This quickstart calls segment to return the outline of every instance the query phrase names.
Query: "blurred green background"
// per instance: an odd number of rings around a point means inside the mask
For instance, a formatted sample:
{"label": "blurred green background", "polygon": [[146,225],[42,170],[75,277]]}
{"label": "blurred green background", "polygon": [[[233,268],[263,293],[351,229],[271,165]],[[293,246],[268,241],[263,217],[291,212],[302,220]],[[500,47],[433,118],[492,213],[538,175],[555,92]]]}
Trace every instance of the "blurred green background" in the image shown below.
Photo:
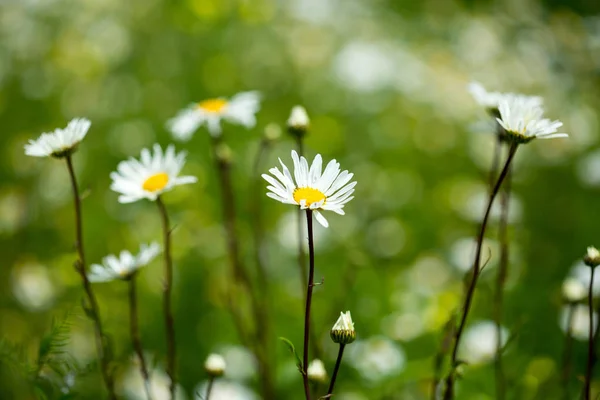
{"label": "blurred green background", "polygon": [[[443,326],[461,299],[463,274],[472,259],[472,239],[482,214],[494,140],[484,113],[465,89],[468,82],[476,79],[489,89],[543,95],[549,118],[563,120],[568,140],[534,141],[517,152],[511,208],[511,257],[504,325],[512,337],[505,359],[510,399],[562,399],[560,380],[564,335],[560,328],[562,282],[589,244],[600,245],[597,220],[600,159],[597,110],[600,105],[600,5],[595,1],[539,1],[247,0],[5,0],[0,3],[0,235],[2,255],[0,274],[0,336],[21,349],[20,359],[35,362],[39,342],[53,321],[71,311],[71,332],[67,350],[83,367],[96,359],[91,324],[81,313],[81,282],[71,266],[75,258],[72,198],[64,162],[26,157],[22,145],[42,133],[64,126],[72,117],[88,117],[93,127],[73,158],[79,181],[88,194],[83,203],[85,243],[89,262],[161,237],[159,216],[153,203],[119,204],[108,177],[120,160],[138,155],[142,147],[173,142],[164,123],[191,102],[258,89],[264,97],[255,130],[224,124],[225,140],[234,151],[234,179],[242,249],[247,265],[253,270],[251,204],[254,179],[252,168],[264,129],[269,122],[284,126],[292,105],[304,104],[312,120],[305,153],[338,159],[358,180],[356,198],[346,206],[346,216],[328,215],[330,229],[316,228],[316,280],[326,279],[313,295],[314,327],[329,374],[337,352],[327,333],[341,312],[351,309],[359,340],[349,346],[338,378],[336,400],[429,399],[433,357],[439,349]],[[212,399],[260,399],[255,359],[240,343],[223,298],[229,278],[219,191],[206,130],[201,128],[190,142],[175,144],[189,153],[184,174],[198,176],[198,184],[183,186],[163,196],[176,228],[173,236],[176,273],[174,298],[182,398],[193,399],[206,380],[202,362],[211,351],[225,355],[229,369]],[[286,336],[301,349],[303,298],[296,261],[295,209],[260,196],[266,230],[272,344],[277,354],[277,399],[303,399],[301,379],[291,355],[276,336]],[[480,283],[472,315],[469,354],[473,359],[460,382],[458,399],[494,399],[494,380],[486,321],[491,319],[494,277],[497,261],[496,226],[493,222],[488,234],[492,258]],[[144,399],[129,340],[126,284],[117,282],[95,285],[106,330],[113,338],[119,392],[127,399]],[[162,262],[156,260],[139,275],[141,338],[152,362],[155,390],[166,392],[161,297]],[[0,398],[29,400],[34,394],[5,361],[0,367]],[[74,398],[95,399],[104,397],[100,376],[95,370],[74,378]],[[261,172],[275,165],[279,156],[289,164],[294,141],[284,133],[262,162]],[[586,341],[575,341],[572,398],[578,394],[586,358]]]}

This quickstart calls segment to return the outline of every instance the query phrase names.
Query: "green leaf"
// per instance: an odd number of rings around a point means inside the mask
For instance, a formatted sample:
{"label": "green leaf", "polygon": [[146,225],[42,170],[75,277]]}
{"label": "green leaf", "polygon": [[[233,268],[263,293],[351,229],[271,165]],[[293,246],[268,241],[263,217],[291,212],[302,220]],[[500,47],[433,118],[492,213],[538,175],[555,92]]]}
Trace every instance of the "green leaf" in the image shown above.
{"label": "green leaf", "polygon": [[304,374],[304,370],[301,359],[300,358],[296,351],[294,344],[288,339],[284,337],[279,337],[279,340],[283,341],[288,347],[291,353],[295,356],[296,360],[296,364],[298,368],[299,371]]}

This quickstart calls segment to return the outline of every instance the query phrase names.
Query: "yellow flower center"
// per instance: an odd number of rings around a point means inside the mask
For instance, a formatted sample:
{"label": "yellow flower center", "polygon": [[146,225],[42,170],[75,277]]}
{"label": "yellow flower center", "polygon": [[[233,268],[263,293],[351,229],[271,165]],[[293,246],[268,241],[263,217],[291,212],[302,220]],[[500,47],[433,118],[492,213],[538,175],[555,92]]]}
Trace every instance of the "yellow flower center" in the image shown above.
{"label": "yellow flower center", "polygon": [[151,176],[143,182],[143,189],[147,191],[152,192],[158,191],[164,189],[168,183],[169,179],[169,175],[163,172],[161,172]]}
{"label": "yellow flower center", "polygon": [[298,203],[300,203],[302,199],[306,201],[306,206],[309,206],[314,203],[319,202],[326,199],[326,196],[320,191],[316,189],[312,188],[295,188],[293,195],[294,200]]}
{"label": "yellow flower center", "polygon": [[198,107],[207,112],[214,113],[218,113],[222,112],[227,105],[228,104],[226,100],[222,99],[208,99],[198,103]]}

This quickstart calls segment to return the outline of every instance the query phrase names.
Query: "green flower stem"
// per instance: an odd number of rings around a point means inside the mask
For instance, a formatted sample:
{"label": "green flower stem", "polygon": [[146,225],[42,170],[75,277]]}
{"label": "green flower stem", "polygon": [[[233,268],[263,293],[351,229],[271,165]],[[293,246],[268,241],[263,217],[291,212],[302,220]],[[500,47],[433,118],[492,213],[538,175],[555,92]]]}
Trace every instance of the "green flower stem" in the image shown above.
{"label": "green flower stem", "polygon": [[503,349],[502,336],[502,323],[504,308],[504,289],[508,274],[509,252],[508,225],[509,202],[511,187],[511,170],[509,166],[509,170],[505,179],[504,189],[501,196],[501,210],[499,232],[499,240],[501,248],[498,272],[496,280],[494,299],[494,317],[496,328],[496,345],[494,362],[496,394],[496,400],[504,400],[506,396],[506,385],[502,361],[502,353]]}
{"label": "green flower stem", "polygon": [[593,305],[593,286],[595,270],[595,267],[591,267],[591,274],[588,295],[589,319],[588,353],[587,366],[586,370],[584,396],[585,400],[591,400],[591,383],[594,359],[595,356],[594,351],[594,325],[593,316],[594,312]]}
{"label": "green flower stem", "polygon": [[306,300],[305,317],[304,341],[302,373],[306,400],[310,400],[310,389],[307,371],[309,355],[310,319],[311,306],[314,283],[314,251],[313,228],[313,215],[312,210],[306,208],[306,217],[308,234],[309,252],[309,269]]}
{"label": "green flower stem", "polygon": [[170,380],[169,389],[171,400],[175,399],[176,386],[177,382],[176,377],[176,345],[174,321],[172,310],[172,295],[173,269],[171,251],[171,231],[168,213],[166,208],[160,196],[158,196],[156,202],[160,214],[163,233],[164,251],[164,268],[163,305],[164,320],[166,333],[167,351],[167,361],[166,372]]}
{"label": "green flower stem", "polygon": [[116,400],[116,396],[114,388],[114,381],[109,370],[109,365],[110,361],[107,354],[107,347],[105,335],[104,335],[97,301],[91,287],[86,270],[86,264],[83,240],[82,215],[81,208],[81,199],[75,174],[72,162],[71,153],[65,156],[72,187],[74,202],[76,230],[76,246],[79,258],[75,265],[77,271],[81,276],[83,287],[88,299],[89,304],[89,308],[86,313],[94,321],[96,346],[100,364],[102,376],[108,392],[109,399]]}
{"label": "green flower stem", "polygon": [[562,384],[564,391],[564,400],[572,400],[569,391],[569,384],[572,366],[572,355],[573,343],[572,328],[576,306],[577,303],[571,302],[568,304],[567,315],[567,323],[565,335],[565,341],[562,365],[563,369],[562,376]]}
{"label": "green flower stem", "polygon": [[210,376],[210,378],[207,387],[205,398],[205,400],[209,400],[211,395],[214,384],[215,378],[215,376]]}
{"label": "green flower stem", "polygon": [[130,333],[133,346],[140,363],[140,370],[144,381],[144,385],[147,397],[148,400],[152,400],[152,397],[150,383],[150,378],[143,352],[143,349],[140,337],[138,321],[137,295],[136,292],[136,280],[137,274],[133,274],[128,280],[129,290],[130,325]]}
{"label": "green flower stem", "polygon": [[487,225],[494,200],[497,195],[504,180],[508,173],[510,166],[518,147],[518,143],[511,143],[507,159],[498,179],[491,192],[484,216],[480,227],[477,239],[477,244],[471,279],[466,294],[462,310],[461,320],[457,329],[453,345],[451,359],[451,370],[446,379],[446,386],[444,396],[444,400],[449,400],[454,399],[454,384],[456,376],[455,370],[458,365],[458,351],[462,334],[466,325],[467,319],[471,306],[476,286],[477,280],[481,271],[480,259]]}
{"label": "green flower stem", "polygon": [[340,342],[338,354],[335,365],[333,373],[328,390],[328,396],[331,397],[333,393],[334,387],[339,369],[343,355],[345,344],[341,343]]}

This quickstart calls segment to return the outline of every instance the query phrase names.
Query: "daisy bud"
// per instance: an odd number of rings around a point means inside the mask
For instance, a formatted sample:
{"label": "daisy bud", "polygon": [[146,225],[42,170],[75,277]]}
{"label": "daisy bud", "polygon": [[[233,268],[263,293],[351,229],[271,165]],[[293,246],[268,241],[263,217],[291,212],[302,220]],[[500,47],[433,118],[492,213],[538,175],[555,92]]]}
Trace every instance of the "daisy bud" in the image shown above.
{"label": "daisy bud", "polygon": [[225,360],[221,355],[212,353],[208,356],[206,360],[204,365],[205,369],[209,376],[214,377],[221,377],[224,373],[226,368],[226,364]]}
{"label": "daisy bud", "polygon": [[354,329],[354,325],[351,316],[350,311],[345,312],[347,313],[342,312],[340,316],[330,332],[330,336],[335,343],[344,344],[348,344],[353,342],[356,338],[356,334]]}
{"label": "daisy bud", "polygon": [[309,118],[305,108],[298,105],[299,106],[294,106],[289,117],[287,122],[288,130],[292,135],[297,136],[303,136],[306,132],[309,126]]}
{"label": "daisy bud", "polygon": [[575,303],[580,301],[586,297],[587,293],[585,286],[581,282],[575,278],[570,277],[566,279],[563,283],[562,288],[562,292],[564,300],[569,303]]}
{"label": "daisy bud", "polygon": [[281,135],[281,130],[280,126],[274,123],[270,123],[265,127],[264,132],[264,138],[267,142],[271,142],[275,141],[279,139]]}
{"label": "daisy bud", "polygon": [[307,375],[309,380],[320,383],[326,383],[328,379],[327,373],[325,367],[323,363],[320,359],[315,359],[309,363],[307,371]]}
{"label": "daisy bud", "polygon": [[595,247],[591,246],[587,248],[587,252],[583,259],[584,263],[589,266],[589,267],[594,268],[599,265],[600,265],[600,250],[599,252]]}

